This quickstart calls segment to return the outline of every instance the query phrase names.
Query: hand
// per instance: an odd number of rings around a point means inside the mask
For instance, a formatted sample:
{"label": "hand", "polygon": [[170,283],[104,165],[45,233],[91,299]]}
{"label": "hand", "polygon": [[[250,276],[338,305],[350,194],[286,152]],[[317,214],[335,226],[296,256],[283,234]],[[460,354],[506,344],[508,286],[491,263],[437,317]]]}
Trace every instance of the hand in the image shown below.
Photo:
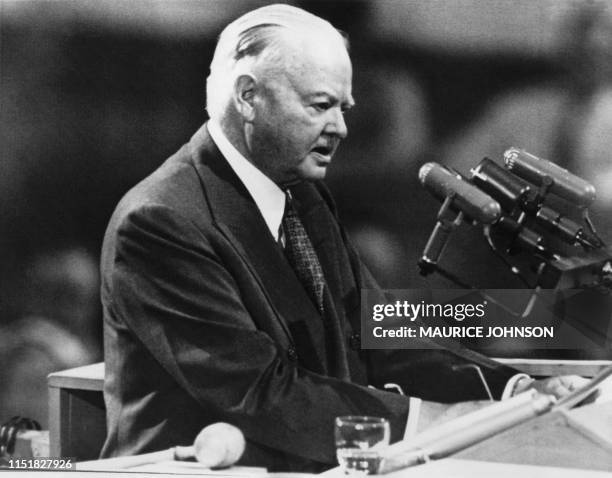
{"label": "hand", "polygon": [[[516,385],[514,395],[521,393],[529,389],[533,389],[541,393],[552,395],[559,399],[567,395],[577,389],[585,385],[588,381],[588,379],[575,375],[568,375],[564,376],[557,376],[544,379],[536,380],[526,378],[519,381]],[[595,393],[586,399],[583,403],[591,402],[596,398],[597,394]]]}

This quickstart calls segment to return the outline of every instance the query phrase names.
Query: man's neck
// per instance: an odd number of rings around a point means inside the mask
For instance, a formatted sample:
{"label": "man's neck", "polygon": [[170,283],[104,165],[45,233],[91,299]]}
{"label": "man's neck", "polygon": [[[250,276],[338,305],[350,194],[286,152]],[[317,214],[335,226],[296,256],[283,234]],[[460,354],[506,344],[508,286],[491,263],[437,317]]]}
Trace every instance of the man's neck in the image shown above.
{"label": "man's neck", "polygon": [[275,183],[241,153],[219,124],[212,119],[208,125],[208,130],[220,151],[251,195],[262,215],[273,237],[277,241],[278,228],[282,219],[285,203],[285,194]]}
{"label": "man's neck", "polygon": [[[254,161],[246,139],[245,126],[240,119],[237,119],[229,115],[227,115],[215,120],[226,138],[239,153],[250,163],[275,183],[282,189],[286,189],[289,185],[279,183],[278,179],[270,169],[265,168],[265,165]],[[298,182],[297,180],[294,184]]]}
{"label": "man's neck", "polygon": [[240,154],[252,164],[257,167],[250,157],[245,138],[241,129],[235,126],[235,122],[232,118],[225,116],[216,121],[226,138],[236,149]]}

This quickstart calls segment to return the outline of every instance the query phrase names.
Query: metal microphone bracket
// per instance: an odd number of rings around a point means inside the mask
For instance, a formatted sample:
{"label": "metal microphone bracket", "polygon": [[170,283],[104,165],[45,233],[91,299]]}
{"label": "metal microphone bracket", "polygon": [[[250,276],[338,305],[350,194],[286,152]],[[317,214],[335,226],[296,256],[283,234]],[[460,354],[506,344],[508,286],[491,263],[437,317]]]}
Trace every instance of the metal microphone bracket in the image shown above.
{"label": "metal microphone bracket", "polygon": [[455,213],[452,209],[452,205],[454,200],[456,196],[456,192],[451,192],[446,198],[442,204],[437,216],[437,220],[442,223],[448,226],[451,230],[459,226],[462,221],[464,216],[462,211],[456,214],[456,215],[451,221],[451,216]]}
{"label": "metal microphone bracket", "polygon": [[554,184],[554,179],[550,176],[547,175],[542,178],[542,181],[536,196],[535,203],[539,206],[542,204],[550,189]]}
{"label": "metal microphone bracket", "polygon": [[453,230],[460,225],[463,220],[463,212],[461,211],[452,217],[455,213],[452,209],[452,204],[455,197],[455,193],[451,193],[445,199],[437,215],[437,222],[430,236],[426,245],[422,256],[418,263],[421,275],[426,276],[438,270],[437,263]]}

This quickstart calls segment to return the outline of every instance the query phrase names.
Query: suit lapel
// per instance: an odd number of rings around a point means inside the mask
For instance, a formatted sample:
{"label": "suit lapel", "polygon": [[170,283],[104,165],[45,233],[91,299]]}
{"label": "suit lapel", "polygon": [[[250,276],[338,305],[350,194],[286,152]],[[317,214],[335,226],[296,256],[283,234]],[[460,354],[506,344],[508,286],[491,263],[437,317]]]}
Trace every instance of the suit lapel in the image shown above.
{"label": "suit lapel", "polygon": [[322,331],[317,322],[321,320],[314,306],[270,232],[257,206],[245,187],[219,151],[207,132],[205,125],[192,138],[190,145],[195,168],[203,184],[212,216],[216,226],[250,267],[263,292],[277,314],[276,318],[281,324],[291,342],[301,351],[300,358],[315,371],[328,374],[325,357],[318,352],[309,341],[300,344],[301,329],[307,328],[308,335],[323,342],[324,338]]}
{"label": "suit lapel", "polygon": [[314,186],[308,183],[303,183],[292,188],[292,192],[295,199],[295,206],[316,252],[325,276],[327,287],[324,299],[325,303],[325,318],[328,334],[328,352],[333,358],[334,375],[345,380],[350,379],[349,367],[347,361],[346,338],[344,318],[344,310],[341,272],[338,263],[338,259],[342,254],[334,240],[336,236],[330,233],[336,226],[325,202],[317,192]]}

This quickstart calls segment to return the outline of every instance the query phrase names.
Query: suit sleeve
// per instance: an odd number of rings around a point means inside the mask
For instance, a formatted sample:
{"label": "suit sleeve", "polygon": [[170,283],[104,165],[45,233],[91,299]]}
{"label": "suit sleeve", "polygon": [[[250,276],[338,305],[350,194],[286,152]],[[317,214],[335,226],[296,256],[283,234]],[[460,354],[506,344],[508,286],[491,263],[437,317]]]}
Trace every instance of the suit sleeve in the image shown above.
{"label": "suit sleeve", "polygon": [[333,420],[338,415],[364,414],[387,417],[391,421],[392,431],[396,438],[402,435],[408,409],[408,401],[404,397],[315,374],[291,362],[271,337],[256,328],[252,315],[243,304],[237,284],[206,235],[192,223],[164,206],[150,205],[126,215],[117,228],[116,243],[105,279],[104,292],[115,317],[119,317],[172,378],[203,407],[213,410],[215,415],[240,427],[248,440],[294,455],[324,463],[335,464],[335,449],[333,441]]}

